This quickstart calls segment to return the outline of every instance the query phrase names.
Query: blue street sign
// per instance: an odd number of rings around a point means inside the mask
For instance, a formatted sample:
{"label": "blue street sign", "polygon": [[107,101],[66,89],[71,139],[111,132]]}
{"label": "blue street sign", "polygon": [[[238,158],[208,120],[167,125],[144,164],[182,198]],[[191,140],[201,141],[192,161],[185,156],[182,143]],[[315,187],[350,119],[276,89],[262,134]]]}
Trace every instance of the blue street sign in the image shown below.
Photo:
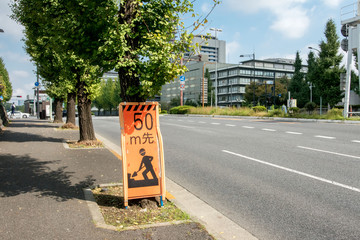
{"label": "blue street sign", "polygon": [[35,86],[38,87],[39,86],[39,82],[35,82]]}
{"label": "blue street sign", "polygon": [[180,81],[183,82],[185,81],[185,76],[181,75],[183,76],[180,76]]}
{"label": "blue street sign", "polygon": [[3,99],[3,96],[0,96],[0,101],[4,100]]}

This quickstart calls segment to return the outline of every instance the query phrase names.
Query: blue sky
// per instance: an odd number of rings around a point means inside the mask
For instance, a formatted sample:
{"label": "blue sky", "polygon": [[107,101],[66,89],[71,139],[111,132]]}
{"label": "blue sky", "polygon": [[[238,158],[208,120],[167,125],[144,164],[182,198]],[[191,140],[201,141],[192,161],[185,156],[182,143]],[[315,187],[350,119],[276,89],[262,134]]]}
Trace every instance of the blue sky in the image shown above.
{"label": "blue sky", "polygon": [[[317,47],[320,41],[324,39],[324,30],[326,22],[331,18],[336,22],[339,38],[343,39],[340,33],[340,25],[341,19],[346,19],[353,16],[341,16],[341,8],[350,4],[356,4],[357,0],[232,0],[222,0],[221,4],[217,6],[208,19],[208,24],[197,33],[207,33],[211,27],[219,28],[224,31],[218,34],[218,38],[227,42],[227,62],[234,63],[249,59],[239,58],[240,54],[251,54],[255,51],[256,59],[277,58],[295,58],[295,52],[299,50],[305,64],[309,46]],[[13,95],[22,95],[24,100],[27,95],[33,96],[34,92],[33,88],[36,80],[35,68],[23,48],[22,33],[23,28],[9,18],[11,11],[8,5],[11,0],[0,0],[0,26],[5,32],[0,34],[0,55],[3,59],[10,76],[13,87]],[[201,15],[206,15],[213,5],[213,0],[196,0],[195,5],[195,12]]]}

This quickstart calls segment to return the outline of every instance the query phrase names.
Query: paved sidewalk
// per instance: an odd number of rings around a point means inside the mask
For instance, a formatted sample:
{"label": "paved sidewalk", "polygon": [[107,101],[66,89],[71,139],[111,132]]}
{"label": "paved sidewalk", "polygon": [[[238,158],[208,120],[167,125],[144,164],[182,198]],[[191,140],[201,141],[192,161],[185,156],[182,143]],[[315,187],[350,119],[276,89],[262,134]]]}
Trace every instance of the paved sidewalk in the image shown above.
{"label": "paved sidewalk", "polygon": [[94,185],[121,181],[121,163],[108,149],[84,149],[74,150],[64,148],[63,144],[64,140],[78,140],[78,131],[56,131],[55,128],[61,125],[33,119],[13,120],[10,126],[4,129],[0,136],[0,235],[2,240],[7,239],[117,239],[209,239],[209,235],[195,223],[175,225],[138,230],[118,232],[97,228],[93,224],[90,212],[84,198],[83,188]]}

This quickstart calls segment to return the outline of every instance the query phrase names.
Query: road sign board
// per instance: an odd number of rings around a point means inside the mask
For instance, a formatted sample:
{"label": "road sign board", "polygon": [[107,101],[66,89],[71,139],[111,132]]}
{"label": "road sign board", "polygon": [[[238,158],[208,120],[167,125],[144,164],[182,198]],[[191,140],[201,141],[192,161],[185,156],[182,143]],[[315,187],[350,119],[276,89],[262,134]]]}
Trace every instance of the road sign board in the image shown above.
{"label": "road sign board", "polygon": [[121,127],[121,144],[123,167],[124,205],[128,206],[128,199],[144,198],[148,197],[161,196],[163,200],[165,196],[165,183],[164,162],[162,140],[159,126],[158,111],[159,107],[157,102],[147,102],[145,103],[121,103],[119,107],[120,110],[119,115]]}
{"label": "road sign board", "polygon": [[2,101],[3,100],[3,96],[0,96],[0,100]]}
{"label": "road sign board", "polygon": [[35,82],[35,86],[38,87],[39,86],[39,82]]}
{"label": "road sign board", "polygon": [[180,88],[183,89],[185,88],[185,84],[180,84]]}
{"label": "road sign board", "polygon": [[185,76],[181,75],[183,76],[180,76],[180,82],[185,82]]}

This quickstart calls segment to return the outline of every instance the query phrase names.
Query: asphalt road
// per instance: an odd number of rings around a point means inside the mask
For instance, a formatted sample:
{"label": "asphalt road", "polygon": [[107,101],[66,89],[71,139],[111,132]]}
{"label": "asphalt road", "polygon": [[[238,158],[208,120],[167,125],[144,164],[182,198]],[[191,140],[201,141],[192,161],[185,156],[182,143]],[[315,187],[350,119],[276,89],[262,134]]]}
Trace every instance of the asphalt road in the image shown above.
{"label": "asphalt road", "polygon": [[[161,130],[164,140],[166,175],[171,179],[202,199],[260,239],[360,239],[360,207],[358,203],[360,195],[360,125],[331,123],[293,122],[252,119],[168,116],[160,116]],[[120,130],[118,118],[93,117],[96,132],[117,144],[120,140]]]}

